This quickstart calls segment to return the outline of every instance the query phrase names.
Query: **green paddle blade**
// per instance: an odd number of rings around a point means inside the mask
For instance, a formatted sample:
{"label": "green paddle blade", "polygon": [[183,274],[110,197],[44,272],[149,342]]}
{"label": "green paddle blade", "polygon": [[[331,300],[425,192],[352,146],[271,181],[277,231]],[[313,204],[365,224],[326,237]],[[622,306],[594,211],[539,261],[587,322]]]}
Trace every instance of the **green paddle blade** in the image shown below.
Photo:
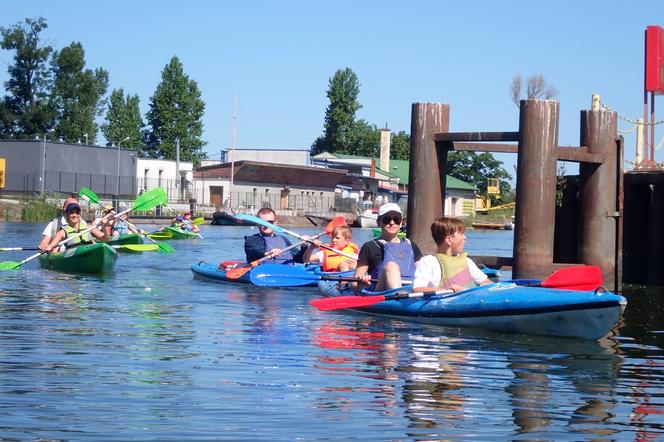
{"label": "green paddle blade", "polygon": [[150,238],[160,240],[168,239],[172,239],[172,235],[170,233],[166,233],[156,232],[155,233],[151,233],[147,235]]}
{"label": "green paddle blade", "polygon": [[21,265],[21,263],[20,262],[12,261],[3,261],[5,262],[0,262],[0,270],[12,270],[19,269]]}
{"label": "green paddle blade", "polygon": [[120,251],[139,252],[151,251],[155,251],[159,250],[159,246],[156,244],[127,244],[123,245],[113,245],[112,247]]}
{"label": "green paddle blade", "polygon": [[171,253],[175,252],[175,248],[170,245],[166,243],[158,242],[156,245],[158,246],[159,252],[166,253]]}
{"label": "green paddle blade", "polygon": [[79,193],[80,197],[84,199],[89,202],[96,204],[101,205],[101,203],[97,195],[90,189],[86,187],[84,187],[80,189]]}
{"label": "green paddle blade", "polygon": [[198,217],[192,220],[192,224],[199,225],[203,224],[205,220],[204,221],[204,217]]}
{"label": "green paddle blade", "polygon": [[158,205],[166,203],[167,199],[167,194],[163,188],[158,187],[140,195],[138,198],[137,198],[132,206],[131,210],[137,211],[142,209],[143,211],[151,209]]}

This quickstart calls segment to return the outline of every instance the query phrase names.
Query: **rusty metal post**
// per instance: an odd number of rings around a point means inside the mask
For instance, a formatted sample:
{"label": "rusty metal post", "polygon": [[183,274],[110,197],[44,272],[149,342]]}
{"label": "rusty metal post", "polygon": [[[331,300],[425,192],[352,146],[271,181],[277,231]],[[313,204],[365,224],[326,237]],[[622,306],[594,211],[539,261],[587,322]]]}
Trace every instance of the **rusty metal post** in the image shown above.
{"label": "rusty metal post", "polygon": [[579,232],[579,258],[581,263],[601,266],[604,284],[608,288],[615,290],[616,258],[619,254],[616,238],[617,226],[621,221],[618,205],[619,198],[617,148],[617,113],[603,110],[581,110],[581,146],[588,146],[588,153],[604,154],[606,160],[601,164],[580,163],[581,193],[581,206]]}
{"label": "rusty metal post", "polygon": [[555,150],[557,146],[558,138],[559,102],[554,100],[521,100],[520,105],[519,138],[518,147],[514,247],[514,258],[513,277],[518,278],[544,279],[552,268],[553,261],[557,159]]}
{"label": "rusty metal post", "polygon": [[436,247],[431,236],[431,222],[444,215],[445,181],[447,166],[447,149],[437,150],[433,137],[434,133],[449,132],[449,105],[440,103],[413,103],[411,112],[411,133],[409,179],[408,220],[408,237],[419,246],[423,253],[435,253]]}

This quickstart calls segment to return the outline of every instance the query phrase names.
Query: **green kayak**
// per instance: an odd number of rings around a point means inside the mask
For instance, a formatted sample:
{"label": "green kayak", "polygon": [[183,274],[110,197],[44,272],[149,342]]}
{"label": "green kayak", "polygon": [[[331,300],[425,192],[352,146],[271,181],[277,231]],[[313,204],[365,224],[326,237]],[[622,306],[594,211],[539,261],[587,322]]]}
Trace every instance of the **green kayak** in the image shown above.
{"label": "green kayak", "polygon": [[171,233],[173,239],[192,239],[199,238],[198,234],[194,232],[183,230],[179,228],[171,226],[165,227],[165,232]]}
{"label": "green kayak", "polygon": [[122,234],[118,236],[112,236],[110,240],[106,244],[112,245],[116,245],[139,244],[143,244],[143,239],[141,235],[137,233],[133,233],[129,234]]}
{"label": "green kayak", "polygon": [[93,244],[86,244],[71,248],[61,252],[44,253],[38,257],[42,268],[55,270],[70,273],[89,273],[98,274],[107,272],[112,270],[117,259],[117,252],[112,247],[105,243],[97,243]]}

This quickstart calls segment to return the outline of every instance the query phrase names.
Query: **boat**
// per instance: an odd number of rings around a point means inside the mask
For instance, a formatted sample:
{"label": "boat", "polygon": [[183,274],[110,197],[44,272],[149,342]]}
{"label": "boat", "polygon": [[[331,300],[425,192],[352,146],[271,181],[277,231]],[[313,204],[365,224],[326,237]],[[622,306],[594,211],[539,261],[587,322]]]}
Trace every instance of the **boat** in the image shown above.
{"label": "boat", "polygon": [[212,220],[210,224],[213,225],[246,225],[244,221],[236,218],[231,214],[224,211],[219,212],[214,212],[212,216]]}
{"label": "boat", "polygon": [[[450,327],[469,327],[523,334],[598,339],[608,334],[618,322],[626,306],[625,297],[600,289],[588,291],[528,286],[537,282],[521,280],[489,284],[460,292],[414,297],[405,293],[401,299],[388,299],[398,293],[408,292],[411,286],[383,292],[366,292],[354,297],[385,295],[388,301],[379,296],[375,303],[370,302],[358,307],[353,306],[353,310],[396,318],[401,320]],[[352,295],[348,290],[340,290],[333,281],[320,281],[318,285],[323,294],[329,297]]]}
{"label": "boat", "polygon": [[191,239],[200,238],[199,234],[191,231],[184,230],[178,227],[170,226],[164,227],[164,232],[170,234],[171,238],[168,239]]}
{"label": "boat", "polygon": [[377,227],[377,214],[371,209],[366,209],[363,213],[358,213],[356,219],[356,223],[362,228],[372,228]]}
{"label": "boat", "polygon": [[143,239],[141,235],[137,233],[133,233],[129,234],[122,234],[118,236],[112,236],[110,240],[106,244],[112,245],[116,245],[139,244],[143,244]]}
{"label": "boat", "polygon": [[[254,285],[251,281],[251,270],[244,273],[238,278],[234,279],[229,278],[227,274],[230,269],[248,265],[245,261],[224,261],[219,265],[202,262],[193,265],[191,269],[194,276],[200,279],[223,283],[229,283],[247,285]],[[321,267],[314,265],[295,264],[296,266],[313,272]],[[316,287],[316,281],[312,281],[305,285],[308,287]],[[260,265],[253,268],[260,269]],[[298,287],[305,286],[299,283]]]}
{"label": "boat", "polygon": [[59,252],[44,253],[39,256],[39,261],[42,268],[54,270],[69,273],[84,273],[99,274],[108,272],[113,269],[117,259],[117,251],[106,243],[102,243],[86,244],[66,249],[65,251]]}

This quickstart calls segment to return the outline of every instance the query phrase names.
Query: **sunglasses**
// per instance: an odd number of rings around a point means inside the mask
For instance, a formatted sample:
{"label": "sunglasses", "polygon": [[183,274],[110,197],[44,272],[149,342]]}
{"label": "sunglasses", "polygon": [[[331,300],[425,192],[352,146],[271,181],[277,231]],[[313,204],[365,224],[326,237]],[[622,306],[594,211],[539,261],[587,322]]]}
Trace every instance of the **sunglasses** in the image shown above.
{"label": "sunglasses", "polygon": [[392,221],[396,224],[400,224],[402,221],[402,217],[397,215],[398,216],[392,216],[386,215],[381,218],[382,222],[382,224],[387,225]]}

